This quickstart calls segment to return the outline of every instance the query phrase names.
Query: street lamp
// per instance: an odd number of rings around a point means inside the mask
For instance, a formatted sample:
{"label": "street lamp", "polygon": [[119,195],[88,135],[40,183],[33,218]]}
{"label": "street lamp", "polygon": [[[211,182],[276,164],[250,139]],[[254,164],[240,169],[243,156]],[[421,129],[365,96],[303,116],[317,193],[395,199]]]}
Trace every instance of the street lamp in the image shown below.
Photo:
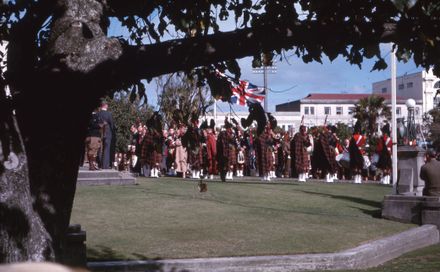
{"label": "street lamp", "polygon": [[416,101],[414,99],[410,98],[405,102],[408,111],[407,124],[407,138],[409,145],[415,145],[416,137],[416,127],[414,114],[414,110],[416,105]]}

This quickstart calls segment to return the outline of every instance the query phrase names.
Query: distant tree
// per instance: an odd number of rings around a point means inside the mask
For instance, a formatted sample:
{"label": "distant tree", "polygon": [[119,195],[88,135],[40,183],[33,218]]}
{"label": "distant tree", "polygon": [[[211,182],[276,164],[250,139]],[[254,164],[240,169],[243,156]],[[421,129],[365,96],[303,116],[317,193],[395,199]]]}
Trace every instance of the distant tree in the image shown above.
{"label": "distant tree", "polygon": [[162,114],[167,125],[170,125],[173,119],[173,114],[176,109],[181,111],[186,123],[187,121],[188,123],[191,113],[196,112],[201,116],[205,115],[207,112],[209,107],[213,105],[213,100],[209,91],[206,87],[198,86],[195,78],[192,78],[180,73],[160,77],[157,81],[158,89],[160,93],[158,96],[158,100],[159,110]]}
{"label": "distant tree", "polygon": [[432,118],[432,119],[429,125],[429,138],[432,142],[434,147],[437,151],[440,151],[440,106],[435,107],[437,108],[432,109],[429,113]]}
{"label": "distant tree", "polygon": [[116,152],[126,152],[128,147],[131,133],[130,130],[131,125],[135,124],[137,120],[141,121],[145,124],[146,120],[151,116],[153,111],[152,107],[145,103],[141,103],[137,97],[132,103],[128,94],[124,92],[120,92],[115,94],[113,98],[108,97],[105,99],[109,105],[109,110],[112,114],[114,121],[116,129]]}
{"label": "distant tree", "polygon": [[377,131],[379,118],[390,119],[391,115],[390,109],[385,103],[385,98],[381,96],[376,95],[372,95],[365,98],[360,99],[359,101],[355,106],[353,113],[353,117],[357,119],[361,123],[362,127],[366,132],[368,136],[375,134]]}
{"label": "distant tree", "polygon": [[346,139],[350,139],[352,135],[352,130],[349,126],[344,123],[340,122],[339,121],[336,125],[337,131],[337,133],[336,133],[341,142],[341,143]]}

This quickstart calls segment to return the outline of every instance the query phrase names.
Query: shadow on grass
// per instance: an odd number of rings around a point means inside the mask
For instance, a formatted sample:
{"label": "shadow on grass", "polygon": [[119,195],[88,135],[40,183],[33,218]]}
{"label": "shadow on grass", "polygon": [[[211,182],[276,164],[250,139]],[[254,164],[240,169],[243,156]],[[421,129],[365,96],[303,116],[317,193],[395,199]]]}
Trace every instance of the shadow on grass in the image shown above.
{"label": "shadow on grass", "polygon": [[317,195],[322,196],[330,197],[331,198],[344,200],[349,201],[360,204],[370,206],[372,207],[381,209],[382,205],[380,201],[374,201],[361,198],[348,196],[342,195],[336,195],[324,193],[314,192],[307,191],[301,190],[303,192],[307,194]]}
{"label": "shadow on grass", "polygon": [[379,219],[383,217],[381,215],[382,211],[381,209],[376,209],[372,210],[364,209],[357,207],[351,207],[359,210],[363,213],[369,215],[374,218],[375,218]]}
{"label": "shadow on grass", "polygon": [[105,246],[97,246],[93,248],[88,247],[87,250],[87,257],[88,261],[121,261],[130,259],[129,257],[110,248]]}
{"label": "shadow on grass", "polygon": [[[163,263],[160,263],[161,259],[151,259],[144,255],[136,253],[132,253],[133,258],[130,258],[108,247],[104,246],[97,246],[96,248],[87,248],[88,262],[94,262],[93,266],[89,267],[92,271],[111,271],[116,270],[131,271],[158,272],[172,271],[173,272],[189,272],[186,270],[179,270],[174,267],[165,267]],[[126,262],[135,261],[132,263],[122,263],[118,264],[116,263],[109,265],[99,265],[99,262],[111,262],[124,261],[128,261]]]}

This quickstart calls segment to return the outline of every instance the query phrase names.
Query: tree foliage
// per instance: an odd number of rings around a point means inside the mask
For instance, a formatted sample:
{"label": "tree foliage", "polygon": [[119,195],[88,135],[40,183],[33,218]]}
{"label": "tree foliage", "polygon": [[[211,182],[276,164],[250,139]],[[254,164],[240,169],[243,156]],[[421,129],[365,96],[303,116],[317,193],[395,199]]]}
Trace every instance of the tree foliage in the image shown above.
{"label": "tree foliage", "polygon": [[[24,165],[14,179],[21,179],[23,186],[30,188],[30,194],[19,190],[11,192],[16,200],[5,203],[0,197],[0,206],[15,209],[26,215],[29,228],[15,237],[7,237],[0,231],[0,240],[26,248],[32,248],[23,237],[30,237],[32,233],[48,233],[40,244],[50,244],[54,247],[45,251],[47,256],[60,256],[63,237],[68,227],[75,189],[79,160],[90,112],[97,106],[100,97],[122,90],[135,93],[142,97],[148,95],[141,80],[179,71],[189,72],[198,67],[197,78],[201,84],[213,69],[228,70],[237,77],[241,75],[236,59],[248,56],[254,56],[253,66],[261,65],[263,55],[269,63],[271,58],[282,58],[284,51],[290,50],[306,63],[313,61],[321,62],[326,55],[331,61],[339,56],[345,58],[349,63],[360,66],[364,59],[376,59],[373,69],[384,69],[386,64],[380,51],[380,43],[393,42],[399,59],[413,58],[416,64],[427,69],[433,66],[435,75],[440,76],[440,6],[437,1],[421,0],[336,0],[330,1],[312,0],[260,1],[242,0],[238,1],[222,0],[167,1],[163,0],[52,0],[10,1],[0,3],[0,41],[8,41],[7,72],[0,79],[2,92],[8,84],[13,98],[0,95],[0,131],[12,136],[0,138],[1,149],[4,154],[0,158],[1,166],[11,153],[9,146],[11,139],[18,143],[23,139],[26,155],[21,157]],[[128,37],[111,37],[107,35],[110,22],[122,25],[129,32]],[[41,260],[46,257],[32,253],[17,255],[15,260]],[[0,179],[7,185],[18,184],[16,180],[4,178],[9,173],[0,167]],[[38,215],[23,212],[18,200],[28,203]],[[10,260],[10,252],[22,252],[18,251],[0,252],[3,260]],[[16,118],[19,129],[15,130],[9,121]],[[39,216],[45,225],[31,224]],[[234,28],[226,30],[232,20]]]}
{"label": "tree foliage", "polygon": [[360,99],[356,105],[353,111],[353,117],[357,119],[362,125],[362,129],[366,131],[367,135],[372,135],[376,133],[378,128],[377,124],[380,118],[389,119],[391,116],[391,112],[389,107],[385,103],[385,98],[381,96],[376,95],[372,95],[367,97]]}
{"label": "tree foliage", "polygon": [[353,130],[349,128],[347,124],[340,122],[339,121],[336,125],[337,131],[337,135],[340,140],[341,144],[342,144],[345,139],[350,139],[352,136]]}
{"label": "tree foliage", "polygon": [[114,121],[116,129],[116,146],[115,151],[124,153],[128,151],[128,146],[130,143],[130,135],[131,137],[130,127],[135,124],[139,119],[144,125],[153,112],[153,109],[145,103],[141,103],[138,98],[131,102],[129,96],[123,92],[114,94],[116,95],[112,98],[108,97],[105,99],[109,105],[109,110],[112,114]]}
{"label": "tree foliage", "polygon": [[432,142],[434,147],[437,151],[440,151],[440,108],[438,105],[437,107],[433,109],[428,113],[430,114],[432,119],[429,125],[429,138]]}
{"label": "tree foliage", "polygon": [[202,117],[207,113],[209,107],[213,105],[213,100],[206,87],[197,86],[195,79],[179,73],[162,77],[157,80],[158,89],[162,91],[158,96],[159,111],[162,113],[165,123],[169,126],[173,123],[173,114],[175,110],[180,110],[184,119],[183,121],[188,123],[191,114],[195,113]]}

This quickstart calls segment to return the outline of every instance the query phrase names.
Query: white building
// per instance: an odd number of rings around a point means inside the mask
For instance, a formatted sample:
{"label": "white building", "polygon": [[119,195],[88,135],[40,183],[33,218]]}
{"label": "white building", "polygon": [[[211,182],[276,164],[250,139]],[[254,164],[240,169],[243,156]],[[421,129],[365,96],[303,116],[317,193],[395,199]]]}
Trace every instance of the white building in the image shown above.
{"label": "white building", "polygon": [[[434,100],[437,90],[440,89],[440,78],[436,77],[431,70],[429,72],[423,71],[397,77],[396,81],[397,95],[405,99],[412,98],[418,101],[420,100],[422,104],[421,113],[423,115],[440,103],[440,95]],[[372,85],[374,94],[390,95],[391,91],[391,80],[388,79],[383,81],[373,83]]]}
{"label": "white building", "polygon": [[[352,115],[353,109],[360,99],[370,96],[371,94],[366,93],[362,94],[349,94],[327,93],[313,93],[302,99],[287,103],[277,105],[274,116],[276,116],[282,112],[286,113],[291,112],[297,115],[299,114],[299,122],[304,115],[304,124],[309,127],[316,126],[322,126],[327,118],[327,124],[335,124],[339,122],[352,126],[355,124],[356,120]],[[406,104],[406,99],[399,96],[397,99],[397,105],[396,110],[397,118],[406,118],[408,114]],[[421,122],[422,118],[421,110],[422,106],[422,100],[416,100],[415,115],[416,122]],[[385,103],[391,105],[390,95],[382,95],[385,99]]]}
{"label": "white building", "polygon": [[[299,125],[301,121],[301,117],[300,112],[275,112],[271,114],[277,119],[278,126],[282,128],[286,131],[290,131],[295,132],[299,129]],[[217,128],[223,126],[224,124],[225,117],[232,118],[240,122],[241,118],[247,118],[249,114],[247,111],[243,111],[239,112],[221,112],[217,113],[216,124]],[[207,114],[208,124],[211,119],[215,118],[214,117],[212,112]]]}
{"label": "white building", "polygon": [[[360,99],[373,95],[371,93],[357,94],[325,93],[313,93],[302,99],[282,104],[276,105],[276,111],[272,113],[277,120],[278,126],[282,128],[286,131],[297,132],[299,128],[302,118],[306,127],[322,126],[327,118],[327,125],[336,124],[340,122],[346,124],[351,127],[355,124],[356,120],[352,114],[353,109]],[[241,118],[247,118],[249,113],[245,110],[240,112],[224,112],[217,113],[216,126],[219,127],[224,124],[225,117],[234,118],[239,122]],[[407,118],[408,112],[405,104],[407,99],[398,96],[396,110],[397,118]],[[422,99],[416,99],[415,116],[416,123],[422,122]],[[377,94],[385,97],[385,103],[391,106],[391,102],[390,95]],[[212,112],[207,115],[208,122],[214,117]],[[379,127],[381,127],[383,120],[379,120]]]}

